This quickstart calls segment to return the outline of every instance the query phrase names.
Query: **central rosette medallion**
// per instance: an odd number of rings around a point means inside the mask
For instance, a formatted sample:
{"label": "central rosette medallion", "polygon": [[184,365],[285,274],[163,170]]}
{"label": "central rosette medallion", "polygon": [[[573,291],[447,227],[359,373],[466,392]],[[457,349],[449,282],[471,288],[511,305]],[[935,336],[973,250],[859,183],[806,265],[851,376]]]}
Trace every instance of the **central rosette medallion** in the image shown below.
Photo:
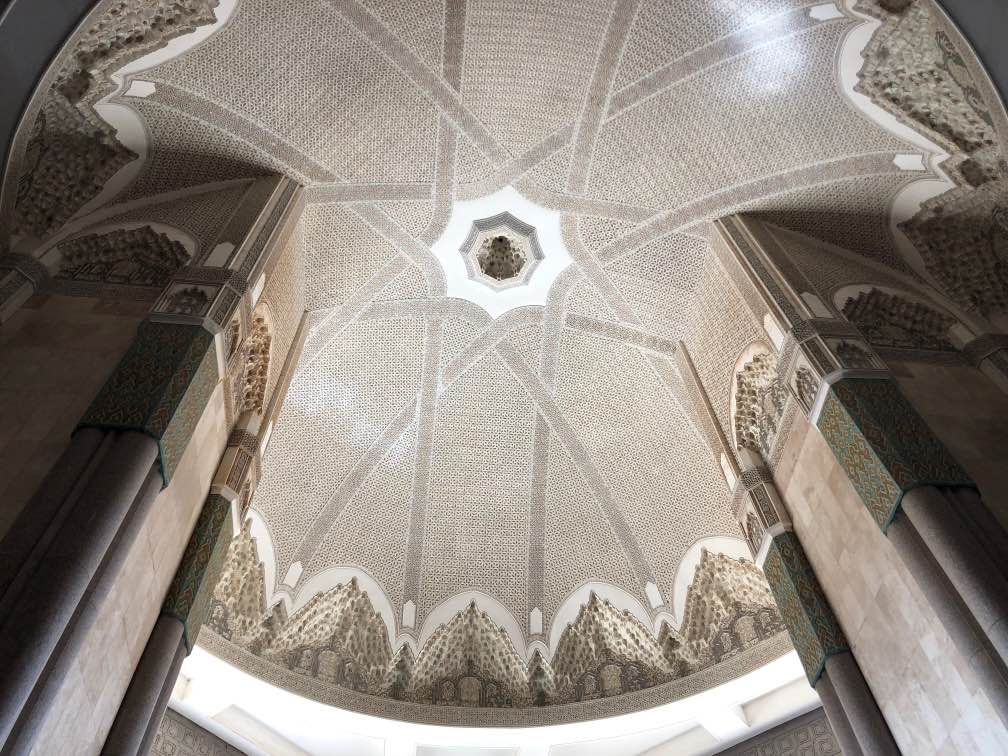
{"label": "central rosette medallion", "polygon": [[572,261],[563,241],[558,214],[529,201],[509,186],[493,195],[476,200],[455,203],[446,229],[432,248],[445,273],[447,295],[468,300],[480,306],[495,318],[513,308],[532,305],[544,306],[550,288],[558,275]]}

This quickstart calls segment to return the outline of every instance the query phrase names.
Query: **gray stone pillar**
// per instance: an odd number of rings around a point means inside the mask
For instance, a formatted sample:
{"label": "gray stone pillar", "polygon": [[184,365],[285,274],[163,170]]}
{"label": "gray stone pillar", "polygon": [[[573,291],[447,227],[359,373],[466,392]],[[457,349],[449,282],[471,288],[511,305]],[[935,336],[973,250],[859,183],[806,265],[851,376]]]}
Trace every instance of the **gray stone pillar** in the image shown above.
{"label": "gray stone pillar", "polygon": [[25,582],[0,625],[0,740],[8,742],[26,713],[30,698],[73,618],[137,495],[158,459],[158,445],[151,437],[135,432],[116,432],[105,455],[92,471],[77,501],[38,559],[33,573]]}
{"label": "gray stone pillar", "polygon": [[155,626],[131,681],[102,751],[103,756],[142,756],[148,753],[169,701],[171,693],[187,651],[184,639],[184,624],[177,619],[161,615]]}
{"label": "gray stone pillar", "polygon": [[759,550],[762,566],[786,627],[807,674],[810,685],[819,692],[830,723],[836,723],[837,738],[856,741],[857,749],[852,744],[844,752],[877,756],[899,756],[900,752],[852,654],[848,642],[808,561],[800,542],[793,532],[776,527],[766,533],[764,546]]}
{"label": "gray stone pillar", "polygon": [[990,553],[1002,548],[1008,537],[983,504],[972,480],[939,440],[889,377],[838,376],[823,382],[817,403],[821,411],[812,418],[876,524],[886,534],[964,658],[969,661],[999,717],[1008,725],[1008,580],[1002,572],[1005,555]]}
{"label": "gray stone pillar", "polygon": [[219,379],[213,336],[200,326],[144,322],[130,348],[88,410],[67,453],[43,483],[35,499],[42,508],[19,518],[3,550],[24,559],[24,567],[4,571],[5,589],[0,620],[0,755],[11,756],[30,753],[62,682],[62,671],[77,655],[88,628],[101,611],[102,596],[109,589],[141,527],[145,513],[162,484],[167,486]]}
{"label": "gray stone pillar", "polygon": [[40,731],[53,707],[63,685],[84,647],[84,643],[92,627],[100,616],[109,592],[131,549],[156,498],[161,486],[161,474],[157,466],[153,466],[133,501],[121,527],[100,565],[62,638],[32,694],[29,705],[22,714],[15,731],[3,746],[3,756],[29,756],[32,752],[36,735]]}
{"label": "gray stone pillar", "polygon": [[828,671],[824,671],[814,688],[819,697],[831,727],[844,756],[863,756],[863,752],[839,697],[829,677]]}
{"label": "gray stone pillar", "polygon": [[225,451],[209,495],[202,509],[165,599],[162,610],[118,711],[102,753],[111,756],[122,754],[146,754],[165,711],[184,658],[191,651],[208,612],[213,593],[221,573],[228,548],[234,535],[234,525],[242,514],[238,510],[240,498],[228,484],[241,487],[249,472],[252,450],[258,448],[258,440],[253,434],[242,431],[232,434],[232,444]]}
{"label": "gray stone pillar", "polygon": [[[938,563],[1004,664],[1008,663],[1008,583],[983,547],[978,548],[977,540],[964,524],[961,513],[956,511],[961,507],[964,491],[923,486],[910,491],[903,497],[902,510]],[[979,497],[974,489],[972,493],[979,504]]]}
{"label": "gray stone pillar", "polygon": [[979,687],[983,690],[1000,719],[1008,724],[1008,672],[996,650],[928,546],[922,538],[911,519],[904,512],[897,517],[887,531],[887,536],[958,650],[975,674]]}
{"label": "gray stone pillar", "polygon": [[828,679],[837,697],[852,731],[862,751],[866,754],[885,756],[899,756],[900,752],[894,741],[883,716],[852,654],[848,652],[834,655],[826,659],[823,677]]}
{"label": "gray stone pillar", "polygon": [[19,514],[0,544],[0,617],[8,616],[11,603],[34,571],[40,554],[55,535],[88,478],[92,469],[107,451],[112,440],[111,435],[96,429],[84,429],[75,435],[39,488]]}

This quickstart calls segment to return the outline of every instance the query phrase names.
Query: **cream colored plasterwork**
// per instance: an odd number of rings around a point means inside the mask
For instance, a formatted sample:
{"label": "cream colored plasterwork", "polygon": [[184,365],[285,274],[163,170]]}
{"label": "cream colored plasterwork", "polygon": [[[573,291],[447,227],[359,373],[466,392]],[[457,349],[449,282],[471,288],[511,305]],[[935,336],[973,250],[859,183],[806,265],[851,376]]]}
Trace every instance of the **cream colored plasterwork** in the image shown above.
{"label": "cream colored plasterwork", "polygon": [[[444,232],[431,246],[431,251],[444,270],[448,295],[472,302],[488,312],[494,318],[519,307],[545,304],[553,282],[571,262],[560,228],[559,215],[531,202],[512,188],[508,187],[486,197],[454,204]],[[536,262],[529,250],[529,276],[513,286],[501,289],[473,274],[471,263],[467,265],[465,248],[467,239],[472,233],[476,223],[495,217],[503,213],[508,213],[533,228],[542,257]]]}
{"label": "cream colored plasterwork", "polygon": [[[529,710],[556,707],[559,718],[565,706],[634,694],[698,675],[740,656],[750,658],[762,646],[764,654],[775,655],[783,627],[761,572],[750,562],[701,549],[686,596],[682,626],[676,630],[663,621],[657,633],[629,612],[622,612],[593,591],[564,626],[552,653],[533,649],[526,660],[515,648],[510,637],[473,599],[430,631],[419,650],[404,642],[393,652],[388,628],[355,577],[317,594],[290,615],[282,602],[268,608],[265,599],[265,574],[249,522],[233,541],[209,614],[209,646],[239,661],[244,653],[326,690],[344,689],[363,696],[425,707],[449,707],[459,721],[480,722],[491,709]],[[410,706],[403,707],[399,715],[411,719]]]}
{"label": "cream colored plasterwork", "polygon": [[[842,6],[796,0],[708,3],[677,0],[546,2],[539,13],[510,0],[440,4],[242,0],[225,23],[184,55],[144,70],[116,98],[140,114],[146,129],[148,157],[118,206],[103,208],[73,231],[128,213],[132,224],[145,209],[211,187],[223,189],[272,170],[308,184],[309,207],[282,273],[263,294],[273,312],[308,313],[309,334],[281,416],[275,422],[253,508],[255,536],[262,552],[267,607],[295,616],[319,596],[357,579],[396,654],[380,685],[399,686],[431,637],[475,601],[528,665],[543,672],[539,696],[558,683],[543,668],[592,591],[657,636],[686,612],[684,562],[706,538],[742,540],[724,493],[724,475],[686,410],[673,358],[678,340],[687,341],[720,423],[731,429],[734,357],[768,334],[712,253],[706,233],[709,219],[744,210],[851,248],[850,257],[905,269],[893,238],[891,204],[944,181],[931,144],[910,130],[867,117],[852,99],[849,66],[880,26]],[[511,211],[539,232],[545,256],[565,250],[543,280],[495,292],[460,274],[457,242],[444,256],[437,240],[455,232],[463,209],[489,195],[507,199],[483,212]],[[345,700],[310,676],[255,656],[265,677],[330,700]],[[578,712],[613,713],[650,699],[639,691]],[[726,661],[648,691],[693,687]]]}

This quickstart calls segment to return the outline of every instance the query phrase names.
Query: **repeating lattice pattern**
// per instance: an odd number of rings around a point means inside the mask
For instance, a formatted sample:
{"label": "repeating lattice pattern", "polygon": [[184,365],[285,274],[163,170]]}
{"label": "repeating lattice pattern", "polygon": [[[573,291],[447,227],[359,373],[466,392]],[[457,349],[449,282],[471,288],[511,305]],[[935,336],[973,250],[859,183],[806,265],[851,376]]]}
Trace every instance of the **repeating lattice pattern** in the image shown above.
{"label": "repeating lattice pattern", "polygon": [[[267,455],[254,506],[269,525],[278,578],[297,560],[307,579],[335,564],[360,565],[379,581],[399,617],[406,599],[416,600],[418,624],[442,600],[472,588],[491,594],[526,626],[534,597],[548,627],[559,606],[580,584],[598,579],[643,599],[643,584],[652,579],[670,601],[679,560],[696,539],[709,535],[740,535],[724,495],[721,475],[679,404],[677,379],[662,351],[684,338],[726,433],[736,357],[766,335],[705,241],[707,220],[739,208],[896,266],[899,260],[886,223],[890,197],[905,183],[891,156],[909,148],[856,113],[835,86],[836,53],[846,34],[859,22],[849,17],[820,23],[795,0],[737,3],[640,2],[639,11],[613,19],[614,4],[467,0],[463,17],[445,18],[445,3],[241,1],[232,22],[187,55],[144,74],[158,90],[148,98],[131,100],[151,130],[151,154],[130,198],[222,180],[285,172],[327,200],[308,209],[264,294],[276,353],[286,353],[302,311],[323,325],[310,338]],[[440,631],[451,665],[388,647],[357,586],[341,586],[310,601],[302,616],[267,611],[250,585],[262,583],[257,564],[238,569],[223,583],[218,630],[269,665],[321,685],[422,702],[503,706],[585,700],[663,683],[744,655],[772,631],[765,593],[749,568],[707,555],[688,603],[689,625],[657,637],[593,599],[567,637],[568,657],[516,664],[478,606],[457,616]],[[577,259],[552,292],[546,309],[492,321],[456,300],[437,298],[425,245],[413,243],[446,218],[447,198],[475,197],[510,183],[567,214],[564,229]],[[984,208],[966,247],[992,263],[982,270],[994,289],[1002,256],[996,181],[982,171]],[[796,262],[827,298],[834,287],[874,269],[830,258],[818,249],[796,252]],[[927,259],[943,259],[956,233],[948,215],[918,243]],[[945,285],[975,299],[980,280],[964,280],[972,258],[956,258]],[[186,199],[202,242],[216,214],[209,202]],[[745,421],[759,443],[767,442],[758,390]],[[627,89],[662,70],[669,85]],[[764,46],[746,48],[749,35],[777,29]],[[972,159],[985,163],[990,145],[971,143]],[[268,401],[278,364],[255,401]],[[577,172],[588,174],[584,193],[573,192]]]}
{"label": "repeating lattice pattern", "polygon": [[[306,287],[303,254],[303,225],[298,225],[282,252],[278,255],[267,284],[261,297],[262,305],[268,309],[272,330],[271,336],[276,354],[286,356],[294,340],[303,315],[306,309],[305,291]],[[264,398],[269,401],[285,366],[279,364],[270,370],[264,389]]]}
{"label": "repeating lattice pattern", "polygon": [[744,365],[736,375],[735,412],[734,420],[736,439],[739,446],[751,449],[768,459],[787,398],[787,390],[777,379],[777,358],[771,353],[758,354]]}
{"label": "repeating lattice pattern", "polygon": [[281,604],[268,614],[247,588],[258,579],[260,591],[264,590],[255,544],[246,526],[232,541],[211,609],[208,628],[257,657],[330,688],[345,688],[366,694],[437,706],[485,708],[523,708],[588,701],[648,689],[709,668],[782,633],[781,623],[761,572],[752,563],[703,552],[686,597],[686,615],[679,633],[664,626],[658,638],[630,612],[622,612],[592,592],[572,623],[564,628],[550,660],[536,650],[527,663],[518,655],[507,633],[474,601],[434,630],[416,657],[407,644],[392,654],[383,620],[354,579],[318,594],[289,617]]}
{"label": "repeating lattice pattern", "polygon": [[[589,185],[589,196],[655,209],[671,208],[757,178],[781,172],[788,168],[858,153],[867,140],[879,149],[898,148],[900,143],[867,121],[842,99],[822,100],[820,92],[834,88],[833,59],[847,26],[839,23],[818,26],[712,68],[705,75],[689,78],[607,121],[599,134]],[[697,134],[703,134],[703,149],[682,149],[695,141]],[[739,118],[738,101],[747,102],[747,115]],[[715,158],[732,155],[731,161]]]}
{"label": "repeating lattice pattern", "polygon": [[342,304],[395,255],[395,248],[348,208],[338,205],[313,205],[308,208],[303,221],[306,235],[305,266],[314,274],[307,278],[306,303],[312,309],[324,309]]}
{"label": "repeating lattice pattern", "polygon": [[689,0],[645,0],[641,4],[626,45],[622,61],[614,82],[617,89],[624,87],[697,48],[740,29],[754,25],[774,15],[806,4],[803,0],[760,0],[743,4],[731,4],[716,7],[706,4],[697,4]]}

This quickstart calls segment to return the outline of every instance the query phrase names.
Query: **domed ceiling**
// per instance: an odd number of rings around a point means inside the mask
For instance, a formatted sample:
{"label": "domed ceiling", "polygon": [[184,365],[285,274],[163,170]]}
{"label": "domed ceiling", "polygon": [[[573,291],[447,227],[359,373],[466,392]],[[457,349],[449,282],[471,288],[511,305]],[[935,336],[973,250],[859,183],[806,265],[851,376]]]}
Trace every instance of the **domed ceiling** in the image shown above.
{"label": "domed ceiling", "polygon": [[[277,171],[308,186],[300,240],[310,335],[270,441],[250,523],[234,543],[209,626],[209,647],[273,682],[328,702],[389,716],[454,723],[533,724],[617,713],[687,695],[754,668],[790,648],[765,586],[732,515],[725,478],[693,422],[673,358],[680,342],[716,320],[730,335],[721,354],[695,356],[730,366],[759,333],[735,318],[708,244],[708,220],[743,210],[903,270],[908,267],[890,229],[892,199],[910,182],[933,176],[921,149],[867,117],[841,71],[868,41],[880,6],[781,0],[630,0],[526,3],[513,0],[243,0],[216,9],[225,21],[187,53],[132,76],[117,101],[138,112],[146,129],[146,161],[120,201]],[[730,374],[714,404],[726,421]]]}

